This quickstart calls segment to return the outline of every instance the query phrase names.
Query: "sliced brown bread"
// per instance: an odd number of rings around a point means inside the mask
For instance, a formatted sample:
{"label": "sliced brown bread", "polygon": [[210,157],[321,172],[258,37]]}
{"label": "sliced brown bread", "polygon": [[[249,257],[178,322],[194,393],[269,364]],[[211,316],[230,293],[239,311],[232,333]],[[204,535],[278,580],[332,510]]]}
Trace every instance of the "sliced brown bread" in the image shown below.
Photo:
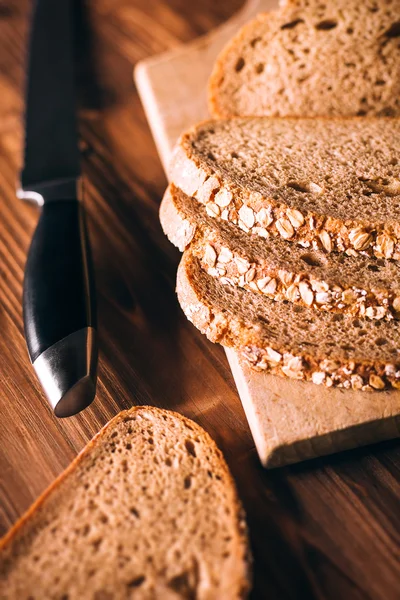
{"label": "sliced brown bread", "polygon": [[323,248],[326,252],[343,251],[350,255],[362,252],[382,258],[400,259],[400,119],[299,119],[249,118],[210,121],[199,124],[183,134],[174,152],[170,168],[170,180],[189,196],[193,196],[205,206],[207,214],[236,224],[246,232],[253,232],[262,237],[268,232],[289,241],[296,241],[306,248]]}
{"label": "sliced brown bread", "polygon": [[324,116],[341,115],[400,116],[400,0],[364,0],[337,0],[323,3],[318,0],[291,0],[275,12],[260,15],[244,27],[226,47],[217,61],[209,83],[209,102],[211,114],[218,117],[245,116]]}
{"label": "sliced brown bread", "polygon": [[42,496],[0,543],[0,597],[4,600],[39,600],[50,598],[74,600],[91,599],[149,599],[161,598],[171,600],[196,598],[206,600],[217,598],[228,600],[246,597],[249,588],[248,569],[248,551],[245,524],[233,481],[221,453],[207,433],[193,422],[176,413],[149,407],[141,407],[120,413],[94,438],[71,465]]}
{"label": "sliced brown bread", "polygon": [[204,206],[171,184],[166,192],[160,208],[160,218],[163,229],[170,241],[182,251],[192,242],[191,250],[200,259],[204,269],[223,283],[242,287],[278,300],[285,300],[323,310],[346,313],[376,319],[400,317],[400,262],[366,257],[358,253],[355,257],[340,253],[327,253],[319,249],[307,250],[296,244],[290,244],[278,237],[273,238],[265,231],[265,240],[256,235],[249,235],[230,223],[207,215]]}
{"label": "sliced brown bread", "polygon": [[365,391],[381,390],[392,387],[400,388],[400,332],[397,322],[379,321],[370,321],[340,314],[331,314],[286,302],[277,302],[261,295],[234,286],[224,285],[206,273],[195,256],[188,249],[184,254],[178,270],[177,291],[179,301],[188,319],[212,341],[236,349],[253,368],[325,385],[357,389]]}

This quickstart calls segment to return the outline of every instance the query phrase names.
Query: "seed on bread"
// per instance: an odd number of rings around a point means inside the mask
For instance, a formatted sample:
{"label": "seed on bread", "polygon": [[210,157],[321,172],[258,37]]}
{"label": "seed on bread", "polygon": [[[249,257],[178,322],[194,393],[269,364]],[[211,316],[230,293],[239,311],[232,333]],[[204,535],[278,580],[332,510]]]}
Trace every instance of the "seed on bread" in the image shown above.
{"label": "seed on bread", "polygon": [[351,375],[350,382],[352,389],[357,390],[361,390],[363,387],[364,383],[362,377],[358,375]]}
{"label": "seed on bread", "polygon": [[253,235],[257,235],[260,237],[264,238],[268,238],[270,234],[269,233],[265,228],[261,227],[253,227],[251,231],[251,232]]}
{"label": "seed on bread", "polygon": [[264,286],[263,293],[269,295],[273,296],[275,293],[277,289],[277,281],[275,278],[271,278],[269,282]]}
{"label": "seed on bread", "polygon": [[369,385],[375,389],[378,390],[383,390],[385,387],[385,383],[381,377],[377,375],[373,374],[371,374],[369,378]]}
{"label": "seed on bread", "polygon": [[349,239],[353,246],[355,250],[366,250],[370,245],[372,241],[372,235],[361,227],[358,227],[351,230],[349,234]]}
{"label": "seed on bread", "polygon": [[[354,388],[364,391],[381,391],[393,387],[398,389],[400,381],[400,330],[388,322],[382,320],[380,327],[375,327],[372,321],[366,320],[362,323],[350,315],[334,315],[303,306],[300,310],[291,303],[275,302],[263,294],[255,293],[230,285],[229,292],[225,293],[220,283],[205,272],[193,252],[186,250],[179,267],[177,285],[178,298],[187,317],[214,342],[233,347],[240,352],[246,362],[253,368],[296,379],[319,382],[328,387]],[[307,332],[307,344],[304,344],[304,331]]]}
{"label": "seed on bread", "polygon": [[385,307],[378,307],[370,306],[365,309],[365,316],[371,319],[377,320],[381,320],[385,317],[386,313]]}
{"label": "seed on bread", "polygon": [[324,249],[329,253],[332,251],[333,247],[332,241],[330,235],[327,231],[323,230],[319,233],[319,238]]}
{"label": "seed on bread", "polygon": [[290,302],[295,303],[301,298],[298,285],[294,284],[292,284],[287,288],[286,293],[286,297]]}
{"label": "seed on bread", "polygon": [[268,362],[278,364],[280,363],[282,359],[282,355],[278,352],[274,350],[271,348],[267,347],[266,350],[266,354],[268,358]]}
{"label": "seed on bread", "polygon": [[310,307],[313,304],[314,300],[314,295],[310,287],[307,282],[303,281],[300,281],[299,285],[299,289],[300,295],[302,299],[305,304],[306,305]]}
{"label": "seed on bread", "polygon": [[245,205],[242,205],[238,212],[239,219],[241,223],[245,225],[245,227],[249,230],[254,226],[255,222],[255,218],[254,211],[249,207]]}
{"label": "seed on bread", "polygon": [[214,218],[219,216],[221,211],[218,205],[212,202],[210,202],[206,204],[206,211],[209,216],[214,217]]}
{"label": "seed on bread", "polygon": [[233,254],[230,249],[226,247],[222,247],[219,252],[218,257],[218,262],[224,264],[231,262],[233,259]]}
{"label": "seed on bread", "polygon": [[203,259],[205,263],[208,267],[214,267],[216,263],[217,259],[217,254],[214,248],[209,244],[208,243],[205,247],[204,255]]}
{"label": "seed on bread", "polygon": [[[232,199],[232,193],[228,190],[224,189],[220,189],[217,193],[214,198],[215,203],[222,208],[226,208],[231,203]],[[216,185],[214,189],[219,187],[218,181],[216,179]]]}
{"label": "seed on bread", "polygon": [[[249,270],[250,266],[250,262],[246,259],[240,256],[235,256],[234,258],[234,262],[236,266],[237,270],[240,275],[244,274]],[[400,298],[399,300],[399,309],[400,307]]]}
{"label": "seed on bread", "polygon": [[395,297],[392,303],[393,308],[395,312],[400,312],[400,297],[398,296],[396,297]]}
{"label": "seed on bread", "polygon": [[392,258],[394,252],[396,240],[388,235],[383,233],[378,235],[376,239],[375,252],[376,256],[386,258]]}
{"label": "seed on bread", "polygon": [[299,228],[303,224],[305,220],[302,214],[299,210],[293,209],[287,209],[286,214],[291,224],[295,229]]}
{"label": "seed on bread", "polygon": [[258,211],[256,215],[257,222],[264,228],[266,228],[272,224],[274,220],[272,213],[272,209],[273,208],[269,207],[267,208],[263,208]]}
{"label": "seed on bread", "polygon": [[[214,177],[209,177],[204,181],[199,190],[198,200],[204,204],[207,204],[211,199],[215,191],[215,190],[219,188],[219,184],[218,180]],[[220,195],[224,195],[223,191]],[[218,202],[215,203],[219,204]]]}
{"label": "seed on bread", "polygon": [[353,289],[347,289],[342,292],[341,297],[342,302],[346,305],[350,305],[357,301],[358,295]]}
{"label": "seed on bread", "polygon": [[[365,195],[365,173],[376,173],[376,180],[400,179],[400,163],[393,164],[386,157],[399,154],[400,119],[331,119],[265,119],[249,118],[230,121],[212,121],[200,124],[182,136],[171,164],[171,180],[185,193],[203,202],[203,188],[210,178],[218,183],[214,198],[224,191],[224,219],[239,226],[244,231],[266,238],[267,234],[280,236],[285,240],[300,243],[305,247],[322,248],[328,253],[336,251],[352,256],[362,252],[382,258],[400,259],[400,193],[392,195],[397,188],[381,185],[372,189]],[[225,149],[233,146],[240,147],[241,165],[239,169],[227,156]],[[213,201],[206,203],[209,216],[221,217],[221,207]],[[306,176],[296,186],[289,175],[300,170]],[[195,170],[194,181],[188,181],[187,173]],[[324,186],[315,183],[316,178],[325,180]],[[213,161],[208,158],[209,148],[213,149]],[[376,147],[380,147],[380,154],[376,154]],[[290,155],[285,151],[290,144]],[[317,184],[320,190],[315,194]]]}
{"label": "seed on bread", "polygon": [[315,300],[316,304],[320,305],[324,305],[326,306],[330,304],[331,299],[332,295],[327,292],[317,292],[315,295]]}
{"label": "seed on bread", "polygon": [[[188,197],[175,186],[170,186],[161,207],[161,220],[168,236],[174,243],[174,234],[179,231],[181,222],[199,223],[193,249],[210,275],[217,277],[227,277],[230,283],[278,299],[285,299],[292,302],[331,312],[340,312],[376,320],[398,318],[400,311],[400,295],[396,281],[400,281],[400,263],[381,259],[375,263],[373,258],[365,257],[357,253],[355,257],[343,256],[339,263],[335,254],[326,254],[321,250],[310,251],[276,238],[264,240],[242,233],[231,224],[207,216],[203,207],[194,199]],[[210,244],[220,258],[213,264],[214,255],[208,247]],[[304,293],[300,294],[300,282]],[[246,276],[251,269],[251,274]]]}
{"label": "seed on bread", "polygon": [[[322,292],[326,292],[330,291],[329,288],[329,284],[325,281],[321,281],[313,279],[311,279],[310,283],[313,290],[313,291],[318,293]],[[332,292],[334,291],[333,289]]]}
{"label": "seed on bread", "polygon": [[281,236],[285,239],[290,239],[294,234],[294,229],[289,219],[282,217],[277,220],[275,225],[277,230]]}
{"label": "seed on bread", "polygon": [[278,269],[278,276],[284,286],[289,287],[293,280],[294,276],[294,274],[283,269]]}
{"label": "seed on bread", "polygon": [[326,376],[325,372],[318,372],[318,371],[313,373],[311,379],[314,384],[319,385],[323,384],[324,381]]}
{"label": "seed on bread", "polygon": [[[245,276],[245,282],[249,284],[254,280],[256,274],[256,270],[255,267],[251,267],[246,273]],[[235,285],[235,282],[232,283]],[[258,283],[257,281],[257,285],[258,287]]]}
{"label": "seed on bread", "polygon": [[283,363],[282,370],[283,374],[290,378],[297,379],[303,379],[304,375],[303,370],[304,372],[304,367],[303,358],[299,356],[294,356],[289,353],[285,353],[283,357]]}
{"label": "seed on bread", "polygon": [[[268,293],[268,285],[271,281],[271,277],[267,276],[263,278],[257,280],[257,286],[259,290],[263,293]],[[275,284],[276,286],[276,281]]]}

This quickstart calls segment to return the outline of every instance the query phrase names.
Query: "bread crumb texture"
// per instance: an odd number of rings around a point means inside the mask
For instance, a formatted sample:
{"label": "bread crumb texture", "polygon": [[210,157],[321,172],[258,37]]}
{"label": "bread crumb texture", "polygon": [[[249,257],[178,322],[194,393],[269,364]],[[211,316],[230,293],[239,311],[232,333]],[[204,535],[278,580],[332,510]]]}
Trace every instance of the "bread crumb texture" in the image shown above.
{"label": "bread crumb texture", "polygon": [[81,453],[76,460],[0,543],[0,599],[5,600],[41,600],[49,598],[60,600],[183,599],[233,599],[246,597],[249,589],[248,550],[245,524],[233,481],[220,451],[205,431],[193,422],[175,413],[143,406],[121,413],[108,424]]}
{"label": "bread crumb texture", "polygon": [[341,119],[238,118],[204,122],[194,127],[182,136],[171,161],[170,178],[182,191],[204,204],[207,216],[220,218],[240,227],[244,232],[265,237],[265,232],[312,249],[320,248],[327,252],[346,252],[349,256],[361,253],[400,261],[400,119],[357,118]]}
{"label": "bread crumb texture", "polygon": [[237,350],[248,364],[258,370],[292,378],[340,388],[367,391],[380,391],[391,388],[400,389],[400,344],[398,323],[391,321],[372,321],[341,314],[332,314],[287,302],[277,302],[265,296],[230,285],[224,285],[202,269],[200,262],[189,249],[185,251],[178,270],[177,287],[178,299],[188,319],[212,341]]}
{"label": "bread crumb texture", "polygon": [[[344,313],[376,320],[400,318],[400,262],[382,258],[378,259],[357,253],[353,256],[345,253],[328,252],[322,247],[310,249],[297,244],[290,244],[264,230],[264,236],[247,234],[238,227],[220,218],[211,218],[206,214],[204,206],[195,199],[187,196],[172,183],[167,190],[161,205],[160,216],[163,229],[170,241],[183,250],[191,244],[191,250],[201,261],[204,270],[225,285],[238,286],[277,300],[286,300],[325,311]],[[181,230],[190,230],[192,235],[182,238]]]}
{"label": "bread crumb texture", "polygon": [[336,0],[332,2],[322,2],[318,0],[291,0],[278,10],[261,15],[245,26],[225,48],[217,61],[209,83],[209,102],[211,114],[217,117],[252,116],[400,116],[400,0]]}

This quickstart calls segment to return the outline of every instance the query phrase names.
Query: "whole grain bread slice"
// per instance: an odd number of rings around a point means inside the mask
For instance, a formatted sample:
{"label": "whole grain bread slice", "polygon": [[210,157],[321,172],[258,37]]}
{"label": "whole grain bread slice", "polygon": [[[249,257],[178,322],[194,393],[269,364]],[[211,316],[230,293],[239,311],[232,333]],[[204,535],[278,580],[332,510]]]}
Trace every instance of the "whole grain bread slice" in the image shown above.
{"label": "whole grain bread slice", "polygon": [[179,302],[188,319],[212,341],[236,349],[253,368],[296,379],[309,380],[315,383],[346,388],[360,389],[364,391],[382,390],[392,387],[400,389],[400,331],[396,322],[370,321],[340,314],[331,314],[286,302],[280,302],[234,286],[224,285],[203,270],[199,260],[188,249],[184,254],[178,270],[177,291]]}
{"label": "whole grain bread slice", "polygon": [[208,215],[237,224],[243,231],[255,233],[262,237],[268,232],[288,241],[295,241],[307,248],[345,252],[351,256],[359,252],[400,261],[400,119],[322,119],[238,118],[203,122],[183,134],[174,152],[170,167],[170,180],[184,192],[204,204]]}
{"label": "whole grain bread slice", "polygon": [[327,253],[319,249],[309,250],[295,244],[289,244],[280,238],[272,238],[266,231],[264,239],[244,232],[234,225],[220,219],[208,216],[203,205],[188,196],[172,183],[165,193],[160,209],[160,219],[163,229],[170,241],[182,251],[191,244],[192,253],[199,258],[204,269],[223,283],[242,287],[278,300],[284,300],[332,312],[338,312],[375,319],[399,317],[400,305],[400,262],[373,258],[358,254],[354,257],[341,253]]}
{"label": "whole grain bread slice", "polygon": [[158,598],[169,600],[197,598],[207,600],[218,598],[229,600],[246,596],[249,588],[248,551],[245,523],[233,481],[221,453],[207,433],[195,423],[176,413],[149,407],[141,407],[122,412],[100,431],[71,465],[41,497],[0,543],[0,597],[4,600],[40,600],[48,598],[75,600],[126,599],[131,598],[147,600]]}
{"label": "whole grain bread slice", "polygon": [[385,1],[338,0],[322,3],[318,0],[291,0],[278,10],[267,14],[261,14],[241,30],[223,51],[217,61],[209,83],[209,103],[211,114],[217,117],[248,116],[330,116],[339,115],[400,116],[400,47],[399,43],[400,21],[400,0]]}

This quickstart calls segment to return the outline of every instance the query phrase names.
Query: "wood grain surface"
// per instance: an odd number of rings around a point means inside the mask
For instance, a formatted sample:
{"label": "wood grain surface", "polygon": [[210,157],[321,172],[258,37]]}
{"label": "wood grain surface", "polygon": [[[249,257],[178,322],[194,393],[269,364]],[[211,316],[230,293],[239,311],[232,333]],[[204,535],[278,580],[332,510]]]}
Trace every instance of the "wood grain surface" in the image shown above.
{"label": "wood grain surface", "polygon": [[305,598],[398,600],[400,585],[400,442],[390,442],[270,472],[261,469],[237,393],[222,349],[207,342],[182,316],[174,295],[174,277],[179,256],[160,231],[157,210],[166,182],[132,79],[132,68],[138,60],[199,36],[227,18],[241,3],[235,0],[204,0],[196,3],[185,0],[91,0],[82,18],[80,63],[82,147],[88,217],[97,277],[100,333],[100,366],[97,398],[91,407],[76,417],[57,421],[46,404],[29,363],[22,334],[21,301],[23,270],[27,249],[38,216],[37,209],[16,200],[14,191],[21,150],[21,123],[24,53],[31,2],[0,0],[0,529],[3,534],[104,423],[122,408],[146,403],[178,410],[202,424],[222,448],[233,472],[248,515],[255,565],[254,598],[282,599]]}

